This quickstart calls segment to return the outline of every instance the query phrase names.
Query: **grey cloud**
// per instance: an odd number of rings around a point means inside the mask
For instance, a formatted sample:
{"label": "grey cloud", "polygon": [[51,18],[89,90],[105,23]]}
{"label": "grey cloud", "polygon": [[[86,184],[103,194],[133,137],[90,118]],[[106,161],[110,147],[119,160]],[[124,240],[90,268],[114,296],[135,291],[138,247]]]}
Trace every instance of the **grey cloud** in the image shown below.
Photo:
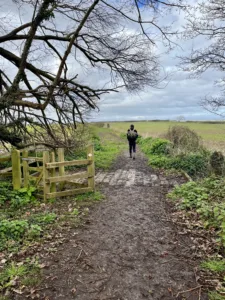
{"label": "grey cloud", "polygon": [[[160,84],[161,87],[165,86],[165,89],[158,89],[148,88],[136,95],[130,95],[124,89],[119,93],[112,93],[105,96],[99,103],[100,112],[92,114],[92,120],[108,120],[151,119],[174,119],[181,114],[187,119],[196,120],[216,119],[217,117],[207,112],[199,105],[199,101],[206,95],[217,95],[220,89],[213,86],[214,81],[223,76],[221,73],[209,70],[200,79],[188,79],[189,74],[182,71],[177,67],[178,63],[177,56],[181,56],[186,53],[190,53],[192,47],[198,43],[205,46],[208,42],[201,38],[194,41],[177,41],[174,37],[174,42],[178,43],[182,47],[178,47],[167,54],[162,42],[158,41],[157,53],[162,55],[160,58],[160,63],[165,72],[171,73],[168,80]],[[107,70],[97,70],[91,71],[88,67],[84,69],[80,64],[76,64],[71,59],[68,63],[70,67],[70,71],[78,74],[78,80],[83,83],[93,86],[101,87],[104,85],[110,86],[109,78]],[[162,20],[162,24],[168,21],[175,21],[173,29],[181,29],[185,22],[184,13],[178,13],[169,14]],[[7,2],[4,0],[0,0],[0,9],[4,9],[5,13],[1,12],[0,17],[4,14],[9,14],[14,15],[14,20],[18,20],[18,11],[14,3],[12,6],[12,1]],[[53,58],[49,65],[53,71],[58,62]],[[30,15],[22,10],[21,15],[23,19],[27,19]],[[130,30],[137,30],[137,25],[130,23]],[[189,0],[189,2],[194,2],[194,0]],[[82,57],[81,62],[85,62]]]}
{"label": "grey cloud", "polygon": [[[191,74],[183,71],[178,67],[179,59],[176,57],[190,54],[192,48],[196,45],[206,46],[210,42],[201,37],[191,41],[173,40],[181,45],[169,53],[166,53],[163,43],[159,42],[157,50],[160,55],[161,53],[160,62],[162,67],[169,75],[169,79],[161,83],[161,87],[165,86],[165,88],[159,89],[149,88],[137,95],[130,95],[124,91],[118,94],[113,94],[106,96],[99,106],[101,112],[93,114],[93,120],[120,120],[163,119],[175,119],[182,114],[187,120],[215,120],[221,118],[206,111],[199,104],[202,98],[209,95],[219,95],[220,89],[214,86],[215,81],[225,76],[220,72],[209,70],[199,78],[189,78]],[[174,29],[181,29],[185,22],[184,13],[178,14],[168,15],[162,22],[175,20]],[[189,0],[191,4],[194,0]]]}

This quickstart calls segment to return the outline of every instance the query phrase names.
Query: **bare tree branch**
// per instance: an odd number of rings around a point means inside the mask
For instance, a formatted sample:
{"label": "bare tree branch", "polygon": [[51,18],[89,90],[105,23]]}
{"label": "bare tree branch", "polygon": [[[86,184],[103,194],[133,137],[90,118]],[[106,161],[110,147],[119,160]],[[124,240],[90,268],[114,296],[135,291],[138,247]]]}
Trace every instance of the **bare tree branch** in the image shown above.
{"label": "bare tree branch", "polygon": [[[188,22],[185,28],[184,35],[185,39],[201,38],[204,37],[206,46],[204,47],[199,46],[194,48],[189,56],[181,57],[181,65],[182,69],[188,72],[192,76],[199,76],[209,69],[225,72],[225,69],[225,2],[222,0],[208,0],[203,2],[198,2],[189,12],[187,18]],[[218,115],[224,116],[225,98],[224,87],[224,81],[222,80],[220,84],[222,87],[222,93],[220,97],[214,97],[210,96],[204,98],[201,104],[205,109]]]}
{"label": "bare tree branch", "polygon": [[[68,141],[72,132],[76,127],[76,122],[85,122],[85,116],[92,109],[97,109],[98,101],[106,94],[126,88],[130,92],[137,92],[147,86],[156,87],[160,81],[160,68],[157,56],[154,52],[155,38],[156,31],[170,47],[171,35],[177,33],[172,30],[170,24],[160,25],[160,19],[164,9],[184,9],[183,1],[177,0],[166,1],[150,0],[139,1],[135,0],[110,1],[106,0],[48,0],[38,1],[16,0],[13,5],[21,10],[26,9],[30,11],[31,20],[23,23],[23,17],[20,18],[20,25],[12,20],[10,30],[5,26],[0,27],[0,89],[0,127],[4,125],[4,135],[0,136],[0,140],[16,145],[24,140],[28,136],[39,142],[47,135],[53,144],[60,145],[64,144],[68,146]],[[101,80],[92,82],[98,71],[104,72],[105,76],[100,84]],[[145,20],[144,10],[148,12],[149,20]],[[87,74],[86,78],[82,77],[82,73]],[[135,30],[130,29],[135,25]],[[149,28],[153,29],[151,34]]]}

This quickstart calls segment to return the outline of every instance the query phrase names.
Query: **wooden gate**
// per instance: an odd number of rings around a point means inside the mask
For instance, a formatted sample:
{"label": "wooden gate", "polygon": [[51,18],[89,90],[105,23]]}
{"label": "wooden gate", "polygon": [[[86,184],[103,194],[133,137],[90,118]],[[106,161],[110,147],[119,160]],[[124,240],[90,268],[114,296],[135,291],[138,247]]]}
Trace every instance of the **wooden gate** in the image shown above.
{"label": "wooden gate", "polygon": [[[16,191],[22,187],[29,187],[29,185],[36,186],[44,198],[44,200],[53,198],[73,195],[93,191],[95,190],[95,177],[94,154],[93,144],[87,147],[87,159],[67,161],[64,160],[64,149],[62,148],[55,150],[57,152],[43,151],[43,157],[39,157],[29,156],[29,152],[26,150],[21,151],[17,150],[13,150],[11,156],[7,156],[7,160],[12,160],[12,167],[1,171],[3,176],[12,176],[13,187]],[[66,173],[65,168],[69,166],[82,166],[87,167],[85,171],[70,174]],[[82,184],[75,181],[87,179],[87,184]],[[67,187],[69,182],[70,186],[75,184],[77,188],[69,189]],[[35,162],[37,166],[29,166]]]}
{"label": "wooden gate", "polygon": [[[44,200],[48,199],[67,196],[85,193],[90,192],[95,190],[95,175],[94,156],[94,152],[93,145],[90,145],[87,150],[87,159],[83,160],[64,161],[64,149],[58,149],[58,162],[55,161],[55,157],[52,152],[50,157],[49,152],[44,152],[43,157],[43,176],[44,196]],[[86,187],[81,187],[74,189],[65,189],[66,182],[71,185],[75,182],[71,181],[77,179],[87,179],[88,181]],[[86,166],[88,170],[72,174],[65,174],[65,167],[69,166]]]}

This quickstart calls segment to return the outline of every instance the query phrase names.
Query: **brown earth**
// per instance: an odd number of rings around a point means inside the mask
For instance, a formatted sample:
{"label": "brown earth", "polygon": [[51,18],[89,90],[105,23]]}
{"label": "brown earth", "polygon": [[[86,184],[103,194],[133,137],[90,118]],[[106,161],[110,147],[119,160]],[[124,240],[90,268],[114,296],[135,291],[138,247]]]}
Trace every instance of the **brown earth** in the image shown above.
{"label": "brown earth", "polygon": [[185,180],[172,174],[166,178],[151,169],[143,155],[139,153],[135,161],[131,160],[126,154],[120,156],[110,171],[111,177],[102,178],[98,187],[106,197],[104,201],[94,206],[89,215],[84,226],[72,231],[69,241],[60,246],[59,250],[49,262],[49,268],[44,271],[45,280],[39,290],[40,298],[52,300],[143,300],[147,299],[162,300],[177,299],[204,300],[209,298],[201,292],[197,282],[195,267],[199,264],[193,259],[191,251],[192,243],[191,237],[179,235],[177,229],[171,220],[169,204],[166,200],[166,193],[178,182]]}

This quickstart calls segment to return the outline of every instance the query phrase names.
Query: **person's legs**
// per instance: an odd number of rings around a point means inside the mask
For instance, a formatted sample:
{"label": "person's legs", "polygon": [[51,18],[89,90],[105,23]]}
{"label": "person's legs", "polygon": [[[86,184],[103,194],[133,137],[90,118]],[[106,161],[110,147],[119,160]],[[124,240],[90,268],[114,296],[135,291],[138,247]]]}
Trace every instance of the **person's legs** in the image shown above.
{"label": "person's legs", "polygon": [[133,149],[133,159],[135,159],[136,151],[136,142],[134,142],[132,146],[134,147],[132,147]]}
{"label": "person's legs", "polygon": [[132,144],[133,143],[129,142],[129,148],[130,158],[132,158]]}

